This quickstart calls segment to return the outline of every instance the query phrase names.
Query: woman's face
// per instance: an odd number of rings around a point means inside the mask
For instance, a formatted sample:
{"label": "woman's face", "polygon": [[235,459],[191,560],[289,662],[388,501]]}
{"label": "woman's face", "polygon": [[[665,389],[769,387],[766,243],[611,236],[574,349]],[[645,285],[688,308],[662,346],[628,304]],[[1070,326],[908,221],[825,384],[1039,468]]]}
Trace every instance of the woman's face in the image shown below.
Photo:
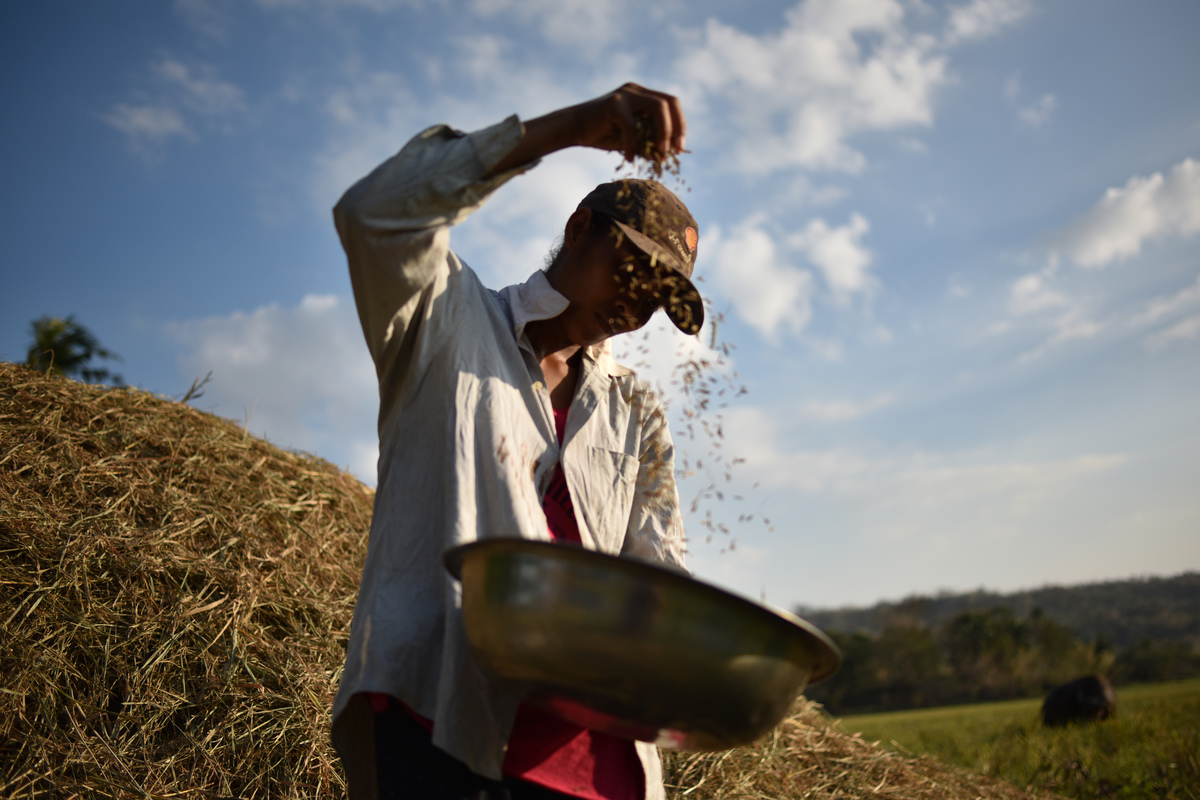
{"label": "woman's face", "polygon": [[551,271],[551,284],[571,302],[559,318],[572,344],[583,346],[597,343],[617,334],[639,329],[647,323],[652,315],[662,304],[662,267],[651,267],[649,257],[624,238],[616,228],[604,234],[591,230],[571,244],[569,227],[564,240],[565,258],[560,270]]}

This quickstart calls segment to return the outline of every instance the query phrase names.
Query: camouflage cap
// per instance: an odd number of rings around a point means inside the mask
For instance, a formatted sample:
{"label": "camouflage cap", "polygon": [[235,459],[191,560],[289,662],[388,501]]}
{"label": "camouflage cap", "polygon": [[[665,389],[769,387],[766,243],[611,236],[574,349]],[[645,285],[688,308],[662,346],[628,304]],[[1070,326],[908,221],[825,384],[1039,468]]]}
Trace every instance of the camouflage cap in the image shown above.
{"label": "camouflage cap", "polygon": [[664,279],[663,307],[671,321],[684,333],[697,334],[705,320],[702,298],[691,280],[698,248],[698,225],[686,207],[671,191],[656,181],[637,179],[625,179],[599,185],[580,202],[579,208],[588,208],[609,218],[631,243],[651,258],[651,263],[666,266],[670,272]]}

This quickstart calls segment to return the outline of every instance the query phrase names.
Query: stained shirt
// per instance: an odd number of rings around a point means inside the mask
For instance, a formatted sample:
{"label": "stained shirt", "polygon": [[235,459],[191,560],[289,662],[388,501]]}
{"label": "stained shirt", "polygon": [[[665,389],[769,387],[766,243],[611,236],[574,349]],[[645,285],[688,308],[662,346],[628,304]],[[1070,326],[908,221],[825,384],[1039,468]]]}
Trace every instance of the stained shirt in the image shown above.
{"label": "stained shirt", "polygon": [[[333,211],[347,259],[359,317],[376,368],[380,391],[378,481],[368,548],[343,671],[333,710],[334,726],[353,694],[372,691],[393,695],[434,722],[434,744],[486,777],[498,780],[520,695],[491,681],[471,653],[462,623],[460,588],[441,565],[443,552],[460,544],[493,537],[550,539],[541,503],[557,464],[564,470],[583,547],[683,568],[684,538],[674,477],[674,453],[663,408],[651,392],[612,357],[607,344],[585,348],[561,446],[539,362],[524,331],[529,322],[556,317],[569,305],[539,270],[524,283],[493,292],[449,249],[449,228],[469,217],[498,187],[538,162],[486,179],[485,174],[514,148],[525,132],[517,117],[468,135],[440,125],[426,130],[351,188]],[[662,799],[661,768],[655,747],[638,742],[648,800]]]}

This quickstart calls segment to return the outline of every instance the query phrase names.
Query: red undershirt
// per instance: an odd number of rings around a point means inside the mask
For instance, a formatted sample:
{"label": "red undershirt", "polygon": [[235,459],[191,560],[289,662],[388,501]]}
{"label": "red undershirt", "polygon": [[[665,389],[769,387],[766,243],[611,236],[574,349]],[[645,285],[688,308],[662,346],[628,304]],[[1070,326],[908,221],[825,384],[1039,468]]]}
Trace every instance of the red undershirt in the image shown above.
{"label": "red undershirt", "polygon": [[[644,796],[644,773],[632,741],[585,729],[527,704],[522,704],[518,710],[502,769],[505,775],[522,779],[571,796],[593,800],[641,800]],[[542,503],[552,539],[582,543],[561,464],[556,469]],[[559,442],[563,442],[568,409],[554,409],[555,425]],[[372,693],[369,698],[375,710],[380,713],[387,705],[389,695]],[[405,709],[428,730],[432,731],[433,723],[404,705]]]}

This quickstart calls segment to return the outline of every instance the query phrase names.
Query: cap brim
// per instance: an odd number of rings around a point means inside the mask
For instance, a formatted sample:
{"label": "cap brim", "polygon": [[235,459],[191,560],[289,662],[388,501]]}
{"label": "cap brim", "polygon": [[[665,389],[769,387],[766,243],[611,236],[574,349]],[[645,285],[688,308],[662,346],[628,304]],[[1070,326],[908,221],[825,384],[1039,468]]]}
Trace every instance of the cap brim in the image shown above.
{"label": "cap brim", "polygon": [[670,288],[669,294],[663,304],[663,308],[668,317],[677,328],[688,335],[697,335],[701,329],[705,317],[703,301],[698,290],[687,275],[683,271],[676,257],[653,240],[625,223],[616,220],[612,220],[630,242],[654,261],[667,267],[673,273],[664,280]]}

